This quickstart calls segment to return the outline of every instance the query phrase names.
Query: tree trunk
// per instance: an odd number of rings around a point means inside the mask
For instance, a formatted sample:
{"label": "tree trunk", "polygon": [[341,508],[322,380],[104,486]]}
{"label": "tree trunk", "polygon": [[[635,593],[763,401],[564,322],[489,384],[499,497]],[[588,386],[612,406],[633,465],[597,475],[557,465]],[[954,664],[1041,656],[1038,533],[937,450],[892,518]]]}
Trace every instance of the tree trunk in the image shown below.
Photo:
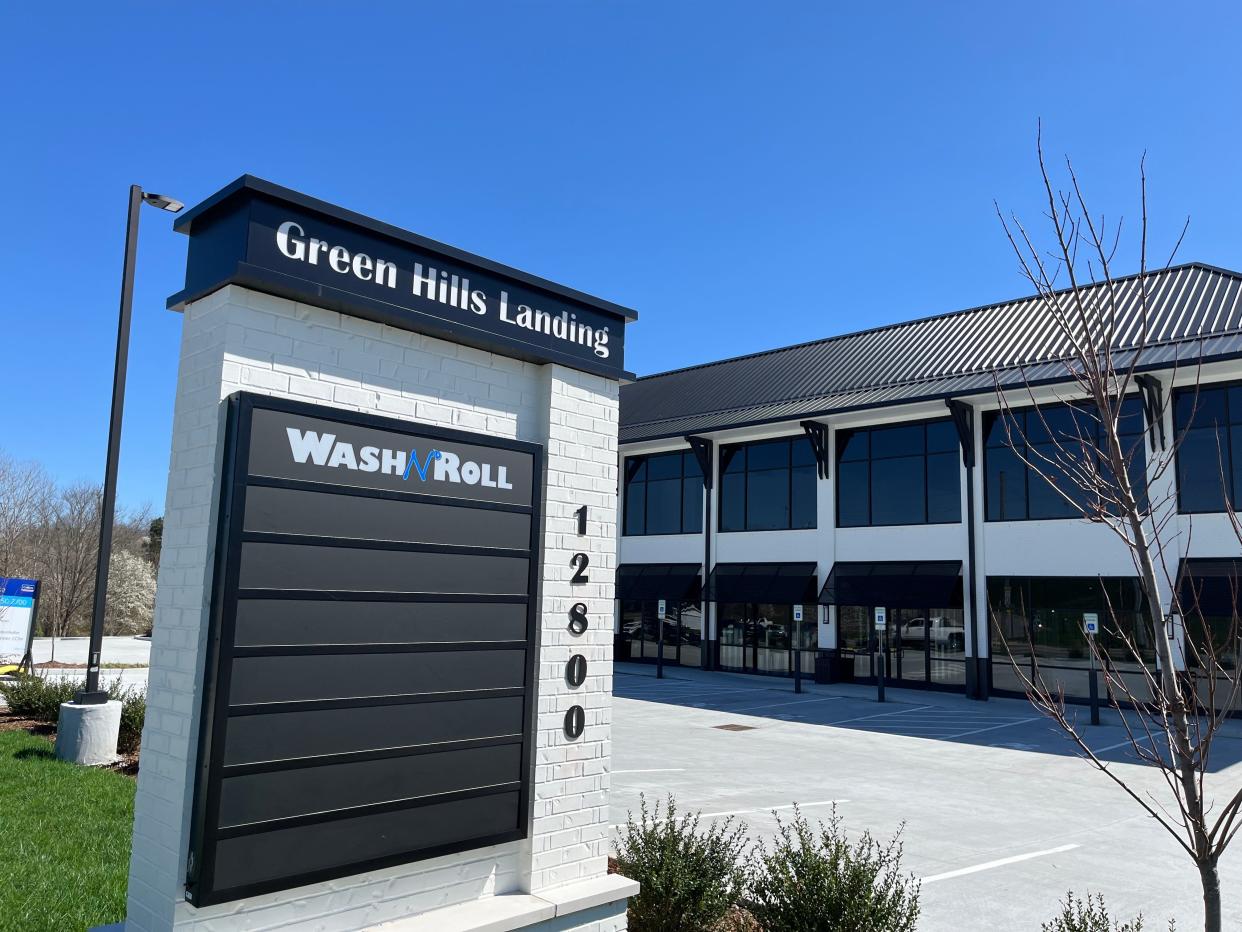
{"label": "tree trunk", "polygon": [[1220,883],[1216,858],[1212,858],[1208,861],[1199,863],[1204,904],[1204,932],[1221,932],[1222,928],[1221,901]]}

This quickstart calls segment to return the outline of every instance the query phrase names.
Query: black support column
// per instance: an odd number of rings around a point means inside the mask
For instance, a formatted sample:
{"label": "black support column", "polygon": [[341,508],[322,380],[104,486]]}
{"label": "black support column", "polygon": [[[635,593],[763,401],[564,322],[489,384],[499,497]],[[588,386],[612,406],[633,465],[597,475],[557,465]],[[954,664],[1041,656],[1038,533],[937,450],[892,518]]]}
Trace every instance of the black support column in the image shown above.
{"label": "black support column", "polygon": [[704,535],[703,578],[703,587],[704,599],[702,606],[703,641],[704,649],[701,662],[704,669],[713,670],[717,668],[718,654],[718,640],[715,636],[708,638],[709,632],[714,634],[708,604],[706,600],[707,584],[712,570],[711,555],[713,490],[714,484],[714,443],[710,439],[694,435],[690,435],[685,438],[692,449],[700,466],[703,478],[704,498],[703,531]]}
{"label": "black support column", "polygon": [[977,593],[977,548],[975,528],[976,511],[974,473],[976,462],[974,434],[974,408],[967,403],[949,398],[946,402],[958,432],[966,478],[967,497],[966,516],[968,536],[968,553],[965,565],[965,585],[968,589],[966,603],[969,607],[970,617],[968,639],[970,654],[966,659],[966,693],[969,698],[984,700],[988,699],[988,665],[991,659],[981,657],[979,631],[980,620]]}

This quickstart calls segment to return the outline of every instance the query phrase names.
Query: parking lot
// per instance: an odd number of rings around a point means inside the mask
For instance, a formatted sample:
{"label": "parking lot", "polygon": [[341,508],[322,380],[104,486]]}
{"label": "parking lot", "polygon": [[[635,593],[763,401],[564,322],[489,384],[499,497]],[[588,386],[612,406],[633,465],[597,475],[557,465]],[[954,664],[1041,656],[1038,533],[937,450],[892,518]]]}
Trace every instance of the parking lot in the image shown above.
{"label": "parking lot", "polygon": [[[774,808],[784,818],[797,802],[809,818],[823,818],[835,803],[852,835],[867,829],[883,840],[905,823],[905,866],[923,880],[923,931],[1038,930],[1068,889],[1098,891],[1128,916],[1141,910],[1152,929],[1163,929],[1172,915],[1185,930],[1202,921],[1196,869],[1167,833],[1103,775],[1079,758],[1071,741],[1027,703],[1015,700],[970,701],[952,694],[888,689],[885,704],[876,703],[874,686],[806,684],[803,694],[794,694],[792,681],[668,668],[664,679],[656,679],[654,667],[617,663],[614,681],[612,800],[614,826],[622,823],[644,793],[650,800],[672,792],[682,808],[701,811],[704,818],[738,816],[760,838],[775,833]],[[1159,774],[1134,762],[1122,724],[1106,709],[1101,727],[1088,728],[1091,746],[1133,785],[1167,793]],[[1215,748],[1213,781],[1224,788],[1242,783],[1242,722],[1233,722]],[[1227,928],[1242,928],[1242,901],[1229,892],[1242,890],[1242,849],[1234,849],[1221,862]]]}

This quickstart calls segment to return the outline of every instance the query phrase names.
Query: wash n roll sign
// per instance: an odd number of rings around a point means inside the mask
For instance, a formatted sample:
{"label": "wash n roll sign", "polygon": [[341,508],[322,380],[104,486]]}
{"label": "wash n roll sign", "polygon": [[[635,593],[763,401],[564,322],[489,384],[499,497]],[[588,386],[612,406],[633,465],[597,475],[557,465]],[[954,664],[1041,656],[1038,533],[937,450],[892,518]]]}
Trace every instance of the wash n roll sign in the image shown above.
{"label": "wash n roll sign", "polygon": [[178,309],[228,282],[315,304],[356,316],[535,362],[555,362],[608,377],[623,377],[624,324],[637,316],[633,311],[247,176],[181,217],[174,226],[191,234],[185,289],[169,301]]}

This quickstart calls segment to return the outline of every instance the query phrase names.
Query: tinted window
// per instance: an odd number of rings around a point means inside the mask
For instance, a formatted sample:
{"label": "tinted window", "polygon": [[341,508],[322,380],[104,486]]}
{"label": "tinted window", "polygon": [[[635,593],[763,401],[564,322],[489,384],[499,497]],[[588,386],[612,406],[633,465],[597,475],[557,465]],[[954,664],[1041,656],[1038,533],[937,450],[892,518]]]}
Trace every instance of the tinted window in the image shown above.
{"label": "tinted window", "polygon": [[918,423],[838,432],[837,493],[838,526],[846,527],[959,522],[961,518],[960,497],[960,452],[956,429],[950,420]]}
{"label": "tinted window", "polygon": [[698,533],[702,527],[702,473],[694,453],[677,451],[625,459],[624,517],[623,534],[628,535]]}
{"label": "tinted window", "polygon": [[1242,486],[1242,387],[1233,386],[1226,388],[1189,388],[1174,393],[1174,413],[1176,433],[1179,445],[1176,456],[1179,510],[1189,513],[1227,511],[1227,502],[1237,502]]}
{"label": "tinted window", "polygon": [[[984,419],[986,519],[991,521],[1082,517],[1083,509],[1108,508],[1108,502],[1090,502],[1088,494],[1073,477],[1075,463],[1089,463],[1086,472],[1108,477],[1108,466],[1099,451],[1103,443],[1104,427],[1094,406],[1087,403],[1045,405],[1016,411],[988,413]],[[1118,413],[1118,427],[1128,465],[1127,475],[1142,508],[1147,508],[1146,469],[1142,406],[1139,397],[1126,398]]]}
{"label": "tinted window", "polygon": [[722,464],[728,462],[720,486],[720,531],[730,531],[812,528],[816,526],[816,498],[817,478],[814,454],[808,438],[801,436],[725,447],[721,450]]}

